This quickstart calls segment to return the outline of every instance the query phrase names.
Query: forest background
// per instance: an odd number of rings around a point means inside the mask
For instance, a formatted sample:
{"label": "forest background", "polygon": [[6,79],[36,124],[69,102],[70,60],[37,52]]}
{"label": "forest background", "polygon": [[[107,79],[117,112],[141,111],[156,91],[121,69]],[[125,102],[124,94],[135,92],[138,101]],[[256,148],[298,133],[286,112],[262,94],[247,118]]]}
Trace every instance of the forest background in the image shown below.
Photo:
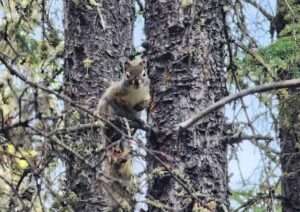
{"label": "forest background", "polygon": [[[162,138],[182,142],[184,147],[162,145],[152,140],[135,146],[138,150],[134,156],[133,171],[138,178],[140,193],[130,206],[138,211],[142,208],[152,211],[300,211],[299,143],[300,129],[299,88],[299,43],[298,39],[300,6],[296,0],[242,0],[222,1],[218,0],[200,1],[183,0],[179,1],[129,1],[31,0],[0,0],[0,104],[1,120],[0,139],[0,211],[94,211],[98,208],[105,208],[104,203],[98,199],[102,189],[96,190],[97,177],[92,177],[97,161],[101,161],[102,146],[96,141],[98,125],[90,122],[98,98],[111,80],[119,78],[120,61],[136,50],[144,49],[142,43],[148,44],[146,52],[149,57],[149,74],[156,87],[152,89],[154,102],[148,112],[154,114],[149,123],[165,115],[157,108],[170,105],[186,112],[173,119],[166,128],[175,128],[174,119],[183,123],[229,95],[233,95],[249,88],[251,95],[238,97],[221,105],[187,126],[192,130],[175,136],[179,138],[166,138],[166,129],[162,128]],[[187,86],[184,76],[190,77],[189,71],[198,76],[203,76],[195,70],[209,70],[203,74],[211,76]],[[192,109],[181,103],[181,88],[191,95]],[[184,144],[184,139],[193,140],[197,148]],[[199,86],[204,96],[198,96],[192,92],[199,92],[197,83],[204,84]],[[174,188],[163,186],[167,177]],[[179,100],[178,105],[168,98],[174,98],[172,91]],[[192,156],[188,159],[182,157],[186,150]],[[196,132],[199,138],[189,138],[191,132]],[[270,87],[255,90],[250,89],[265,85]],[[159,71],[167,69],[165,76],[160,76]],[[169,86],[179,89],[168,91]],[[214,64],[205,64],[212,59]],[[162,126],[166,120],[161,118]],[[161,20],[154,19],[156,14]],[[195,165],[195,160],[202,161]]]}

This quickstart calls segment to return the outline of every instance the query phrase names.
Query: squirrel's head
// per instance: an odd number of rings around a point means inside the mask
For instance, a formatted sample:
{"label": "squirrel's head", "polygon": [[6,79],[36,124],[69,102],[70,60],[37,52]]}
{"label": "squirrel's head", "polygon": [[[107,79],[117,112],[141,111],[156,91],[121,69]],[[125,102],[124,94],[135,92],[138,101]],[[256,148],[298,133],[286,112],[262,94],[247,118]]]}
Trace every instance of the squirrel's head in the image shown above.
{"label": "squirrel's head", "polygon": [[147,70],[146,72],[145,64],[145,60],[140,56],[136,56],[133,58],[131,58],[125,62],[124,69],[124,76],[125,80],[127,80],[130,86],[132,86],[137,89],[138,88],[145,83],[148,79]]}

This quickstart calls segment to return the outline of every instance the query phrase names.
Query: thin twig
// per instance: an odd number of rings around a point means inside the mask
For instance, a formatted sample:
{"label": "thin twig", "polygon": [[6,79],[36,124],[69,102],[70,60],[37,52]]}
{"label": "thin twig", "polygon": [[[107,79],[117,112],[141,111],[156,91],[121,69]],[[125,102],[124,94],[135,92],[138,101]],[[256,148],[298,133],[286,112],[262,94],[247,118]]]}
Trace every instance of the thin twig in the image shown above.
{"label": "thin twig", "polygon": [[144,11],[144,7],[142,2],[140,1],[142,0],[136,0],[137,5],[139,6],[140,12],[143,12]]}
{"label": "thin twig", "polygon": [[21,80],[25,83],[29,85],[34,88],[36,88],[43,91],[53,95],[67,103],[71,106],[76,108],[83,112],[84,112],[93,117],[97,118],[97,119],[102,121],[110,126],[124,137],[128,138],[128,135],[127,135],[115,125],[114,124],[98,115],[94,114],[95,113],[82,106],[73,101],[72,100],[72,99],[64,95],[58,93],[34,82],[28,79],[16,70],[4,59],[3,54],[0,55],[0,60],[6,67],[11,74],[15,76]]}
{"label": "thin twig", "polygon": [[256,2],[258,1],[252,0],[243,0],[247,3],[253,6],[254,7],[263,15],[271,22],[273,21],[274,17],[273,15],[272,15],[266,10],[258,3]]}

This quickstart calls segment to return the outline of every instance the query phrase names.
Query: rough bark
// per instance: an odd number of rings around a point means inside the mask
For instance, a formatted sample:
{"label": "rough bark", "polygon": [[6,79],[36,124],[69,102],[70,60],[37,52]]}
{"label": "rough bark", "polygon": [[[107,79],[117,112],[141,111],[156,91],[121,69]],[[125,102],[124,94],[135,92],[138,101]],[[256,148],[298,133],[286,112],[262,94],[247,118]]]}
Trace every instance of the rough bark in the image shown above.
{"label": "rough bark", "polygon": [[[283,96],[279,96],[279,127],[280,131],[279,134],[281,150],[282,181],[282,193],[284,198],[282,206],[282,212],[292,212],[300,210],[300,177],[299,173],[300,167],[300,156],[299,152],[300,132],[300,95],[299,97],[300,91],[296,88],[288,89],[288,95]],[[278,37],[287,36],[291,36],[291,39],[294,40],[294,33],[284,29],[292,26],[292,29],[296,30],[300,28],[299,22],[295,17],[293,13],[299,10],[300,6],[300,2],[295,0],[278,0],[277,3],[278,8],[277,11],[276,22]],[[293,78],[299,74],[291,70],[295,69],[299,69],[300,61],[295,60],[295,64],[289,64],[289,69],[278,71],[278,77],[284,80]]]}
{"label": "rough bark", "polygon": [[[112,79],[118,78],[120,67],[120,58],[128,56],[131,52],[132,48],[132,40],[134,12],[132,0],[106,0],[96,1],[98,5],[91,5],[91,1],[64,0],[64,4],[65,50],[64,78],[65,88],[64,93],[79,104],[83,105],[92,110],[96,107],[97,100]],[[85,164],[71,153],[66,159],[67,174],[66,175],[66,185],[68,193],[76,200],[73,206],[76,211],[100,211],[104,210],[105,198],[102,191],[105,190],[98,179],[101,174],[101,166],[100,162],[103,158],[103,154],[98,151],[103,146],[100,142],[99,134],[90,131],[88,132],[77,132],[76,138],[69,142],[76,151],[80,153],[85,160],[90,166]],[[72,113],[71,107],[65,106],[69,116],[67,122],[70,125],[74,125],[76,120],[76,114]],[[80,114],[80,122],[83,123],[88,121],[85,114]]]}
{"label": "rough bark", "polygon": [[[224,125],[224,114],[222,110],[210,114],[193,127],[179,132],[174,131],[175,125],[187,119],[193,114],[202,110],[226,95],[224,63],[224,15],[223,6],[226,1],[218,0],[198,0],[189,5],[182,4],[190,1],[168,0],[147,0],[145,7],[145,29],[149,48],[148,52],[149,70],[153,100],[150,114],[151,120],[160,130],[156,140],[152,139],[149,143],[150,149],[162,153],[156,154],[160,161],[150,155],[148,161],[153,179],[150,183],[148,198],[152,200],[156,199],[168,206],[167,211],[197,211],[205,208],[211,211],[222,211],[221,207],[228,206],[228,188],[226,146],[218,139],[222,137]],[[159,204],[152,203],[149,212],[161,211]],[[166,168],[172,170],[172,174],[165,174]]]}
{"label": "rough bark", "polygon": [[295,89],[288,89],[289,96],[285,98],[280,98],[280,102],[279,123],[280,131],[279,135],[281,147],[281,154],[282,180],[282,194],[284,198],[282,206],[282,212],[294,212],[300,210],[300,177],[299,173],[300,167],[299,140],[300,142],[300,99],[299,97],[300,91]]}

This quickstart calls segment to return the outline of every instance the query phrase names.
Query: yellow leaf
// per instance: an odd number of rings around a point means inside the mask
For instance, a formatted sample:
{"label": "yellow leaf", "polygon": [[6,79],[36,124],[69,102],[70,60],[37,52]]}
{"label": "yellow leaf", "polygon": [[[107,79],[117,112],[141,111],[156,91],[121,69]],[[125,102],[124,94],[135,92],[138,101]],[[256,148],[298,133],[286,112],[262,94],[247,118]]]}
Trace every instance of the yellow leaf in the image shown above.
{"label": "yellow leaf", "polygon": [[287,98],[289,95],[288,90],[286,89],[282,89],[278,91],[281,98]]}
{"label": "yellow leaf", "polygon": [[88,69],[89,67],[90,69],[92,62],[93,64],[93,60],[92,60],[88,58],[84,59],[86,60],[83,60],[84,67]]}
{"label": "yellow leaf", "polygon": [[18,168],[23,170],[28,168],[29,166],[29,165],[27,161],[23,159],[16,159],[16,163]]}
{"label": "yellow leaf", "polygon": [[95,1],[97,0],[89,0],[89,4],[93,6],[98,6],[99,4]]}
{"label": "yellow leaf", "polygon": [[3,98],[1,93],[0,95],[0,105],[3,105],[4,103]]}
{"label": "yellow leaf", "polygon": [[193,0],[181,0],[181,6],[184,8],[191,6],[193,4]]}
{"label": "yellow leaf", "polygon": [[26,7],[29,3],[29,1],[27,0],[21,0],[20,3],[22,7],[22,8],[26,8]]}
{"label": "yellow leaf", "polygon": [[29,150],[29,154],[31,158],[33,158],[37,156],[38,154],[38,152],[34,150]]}
{"label": "yellow leaf", "polygon": [[56,103],[56,99],[52,98],[49,98],[48,102],[49,106],[49,108],[54,109],[55,109]]}
{"label": "yellow leaf", "polygon": [[4,118],[7,118],[11,112],[11,107],[9,105],[5,104],[1,106],[1,109],[3,113]]}
{"label": "yellow leaf", "polygon": [[15,154],[16,151],[14,145],[12,144],[7,144],[7,150],[6,148],[7,153],[11,154],[11,155]]}
{"label": "yellow leaf", "polygon": [[10,86],[6,86],[3,91],[3,98],[8,99],[12,96],[12,92],[10,88],[8,87]]}
{"label": "yellow leaf", "polygon": [[21,152],[21,155],[26,158],[28,159],[32,159],[36,157],[38,154],[38,152],[34,150],[29,150],[25,151],[25,150]]}

